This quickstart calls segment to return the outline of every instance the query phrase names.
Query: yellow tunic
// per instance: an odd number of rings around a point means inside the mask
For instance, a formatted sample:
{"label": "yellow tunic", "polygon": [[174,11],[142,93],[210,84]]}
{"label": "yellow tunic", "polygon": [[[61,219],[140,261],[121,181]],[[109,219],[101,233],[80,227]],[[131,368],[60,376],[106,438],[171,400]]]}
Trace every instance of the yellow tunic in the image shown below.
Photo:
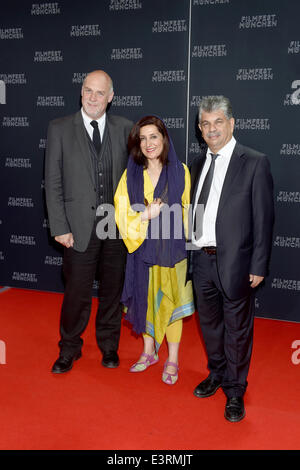
{"label": "yellow tunic", "polygon": [[[190,315],[194,313],[194,308],[192,286],[190,281],[185,285],[187,261],[184,259],[172,268],[158,266],[156,265],[149,268],[148,303],[146,322],[146,333],[154,337],[157,351],[162,342],[167,326],[175,321]],[[148,221],[141,222],[141,212],[132,211],[130,204],[127,188],[127,170],[124,171],[114,197],[116,222],[125,244],[130,254],[138,249],[146,238],[148,226]],[[183,216],[185,228],[187,226],[187,218],[190,190],[190,176],[188,168],[184,164],[185,174],[185,188],[182,197]],[[149,204],[153,201],[154,189],[150,178],[146,169],[143,171],[144,179],[144,195]]]}

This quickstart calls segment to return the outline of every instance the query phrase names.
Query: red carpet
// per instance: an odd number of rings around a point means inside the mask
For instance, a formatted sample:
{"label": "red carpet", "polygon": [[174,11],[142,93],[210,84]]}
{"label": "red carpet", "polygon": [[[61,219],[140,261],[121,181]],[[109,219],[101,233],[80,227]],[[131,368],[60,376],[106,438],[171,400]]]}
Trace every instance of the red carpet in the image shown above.
{"label": "red carpet", "polygon": [[225,396],[220,389],[213,398],[198,399],[192,395],[193,388],[207,375],[205,355],[197,326],[196,316],[185,321],[180,359],[180,374],[178,383],[173,387],[163,384],[161,380],[162,367],[167,355],[165,344],[161,349],[159,363],[141,374],[129,374],[128,369],[140,354],[142,345],[141,339],[136,339],[127,325],[123,324],[120,347],[121,363],[119,369],[111,370],[103,368],[94,335],[95,301],[90,322],[84,337],[83,357],[75,363],[72,371],[62,375],[51,375],[50,369],[58,354],[58,328],[59,312],[62,295],[11,289],[0,294],[1,317],[0,322],[0,339],[6,350],[6,364],[2,353],[0,360],[0,411],[1,427],[0,450],[78,450],[106,449],[111,450],[136,449],[195,450],[258,449],[299,449],[300,409],[300,365],[294,365],[291,360],[293,341],[300,340],[300,324],[260,319],[255,320],[254,350],[249,377],[249,386],[245,397],[246,417],[242,422],[231,424],[224,419]]}

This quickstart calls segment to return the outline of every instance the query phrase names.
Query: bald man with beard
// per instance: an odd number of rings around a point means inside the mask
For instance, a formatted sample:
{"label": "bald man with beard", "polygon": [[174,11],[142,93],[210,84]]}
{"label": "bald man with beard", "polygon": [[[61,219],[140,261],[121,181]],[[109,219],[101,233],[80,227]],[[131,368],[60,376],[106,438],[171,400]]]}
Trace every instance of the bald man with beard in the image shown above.
{"label": "bald man with beard", "polygon": [[127,165],[127,139],[133,123],[125,118],[108,114],[106,110],[114,95],[112,80],[108,74],[100,69],[87,74],[82,86],[81,95],[82,108],[77,113],[51,121],[48,130],[46,154],[45,177],[46,198],[51,235],[64,247],[63,270],[65,281],[65,289],[60,321],[60,353],[52,368],[53,373],[64,373],[72,369],[74,361],[80,358],[83,343],[82,335],[88,323],[91,309],[93,283],[95,278],[99,279],[99,305],[96,317],[96,339],[103,356],[102,365],[112,369],[119,365],[118,348],[120,335],[121,319],[120,296],[122,291],[126,253],[125,246],[119,236],[112,238],[98,237],[96,232],[97,224],[105,217],[97,215],[97,207],[101,208],[103,204],[113,204],[113,196],[120,178]]}

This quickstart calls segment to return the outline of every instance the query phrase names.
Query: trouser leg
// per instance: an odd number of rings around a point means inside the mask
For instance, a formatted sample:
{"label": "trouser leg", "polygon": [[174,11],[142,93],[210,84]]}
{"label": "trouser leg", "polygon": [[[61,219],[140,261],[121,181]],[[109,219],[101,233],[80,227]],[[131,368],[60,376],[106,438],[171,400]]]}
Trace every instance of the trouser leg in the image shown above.
{"label": "trouser leg", "polygon": [[224,332],[223,309],[223,301],[221,292],[217,286],[218,282],[216,264],[216,257],[207,254],[200,250],[193,253],[193,284],[197,309],[199,317],[201,329],[206,348],[208,359],[208,368],[213,378],[217,380],[222,380],[226,366],[226,358],[224,350]]}
{"label": "trouser leg", "polygon": [[65,280],[65,292],[61,311],[60,328],[61,339],[59,343],[62,353],[74,353],[80,351],[83,341],[81,337],[88,323],[91,309],[93,283],[96,270],[100,245],[99,240],[95,240],[93,233],[89,244],[85,252],[79,252],[71,248],[65,248],[64,254],[63,269]]}
{"label": "trouser leg", "polygon": [[224,322],[225,326],[224,341],[224,348],[226,356],[226,369],[223,380],[222,387],[225,393],[228,397],[243,396],[246,390],[247,384],[247,379],[250,363],[253,342],[254,298],[254,293],[241,299],[235,300],[224,299]]}
{"label": "trouser leg", "polygon": [[98,266],[99,288],[99,305],[96,317],[96,337],[98,346],[102,352],[117,351],[119,343],[121,323],[121,310],[120,299],[123,287],[126,256],[126,249],[122,240],[118,239],[107,239],[101,241],[100,261]]}
{"label": "trouser leg", "polygon": [[183,322],[182,319],[180,319],[176,321],[167,326],[166,331],[166,339],[168,343],[180,343],[181,339],[183,326]]}
{"label": "trouser leg", "polygon": [[222,387],[227,397],[241,396],[245,393],[253,343],[253,323],[254,315],[253,302],[254,296],[253,291],[243,298],[232,300],[227,298],[222,288],[218,275],[216,256],[199,251],[194,256],[195,261],[193,277],[194,287],[201,328],[206,347],[208,358],[208,368],[214,378],[222,379]]}

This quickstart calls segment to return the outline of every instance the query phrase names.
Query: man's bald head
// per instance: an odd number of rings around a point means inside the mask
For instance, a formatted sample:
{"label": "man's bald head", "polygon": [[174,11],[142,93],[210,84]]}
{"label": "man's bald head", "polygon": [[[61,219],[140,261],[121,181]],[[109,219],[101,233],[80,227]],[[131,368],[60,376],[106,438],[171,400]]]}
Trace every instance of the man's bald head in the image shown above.
{"label": "man's bald head", "polygon": [[85,112],[91,119],[96,120],[100,118],[105,112],[108,104],[112,101],[114,93],[113,90],[113,85],[111,77],[105,72],[101,70],[95,70],[87,75],[83,82],[81,93],[82,99],[82,105]]}

